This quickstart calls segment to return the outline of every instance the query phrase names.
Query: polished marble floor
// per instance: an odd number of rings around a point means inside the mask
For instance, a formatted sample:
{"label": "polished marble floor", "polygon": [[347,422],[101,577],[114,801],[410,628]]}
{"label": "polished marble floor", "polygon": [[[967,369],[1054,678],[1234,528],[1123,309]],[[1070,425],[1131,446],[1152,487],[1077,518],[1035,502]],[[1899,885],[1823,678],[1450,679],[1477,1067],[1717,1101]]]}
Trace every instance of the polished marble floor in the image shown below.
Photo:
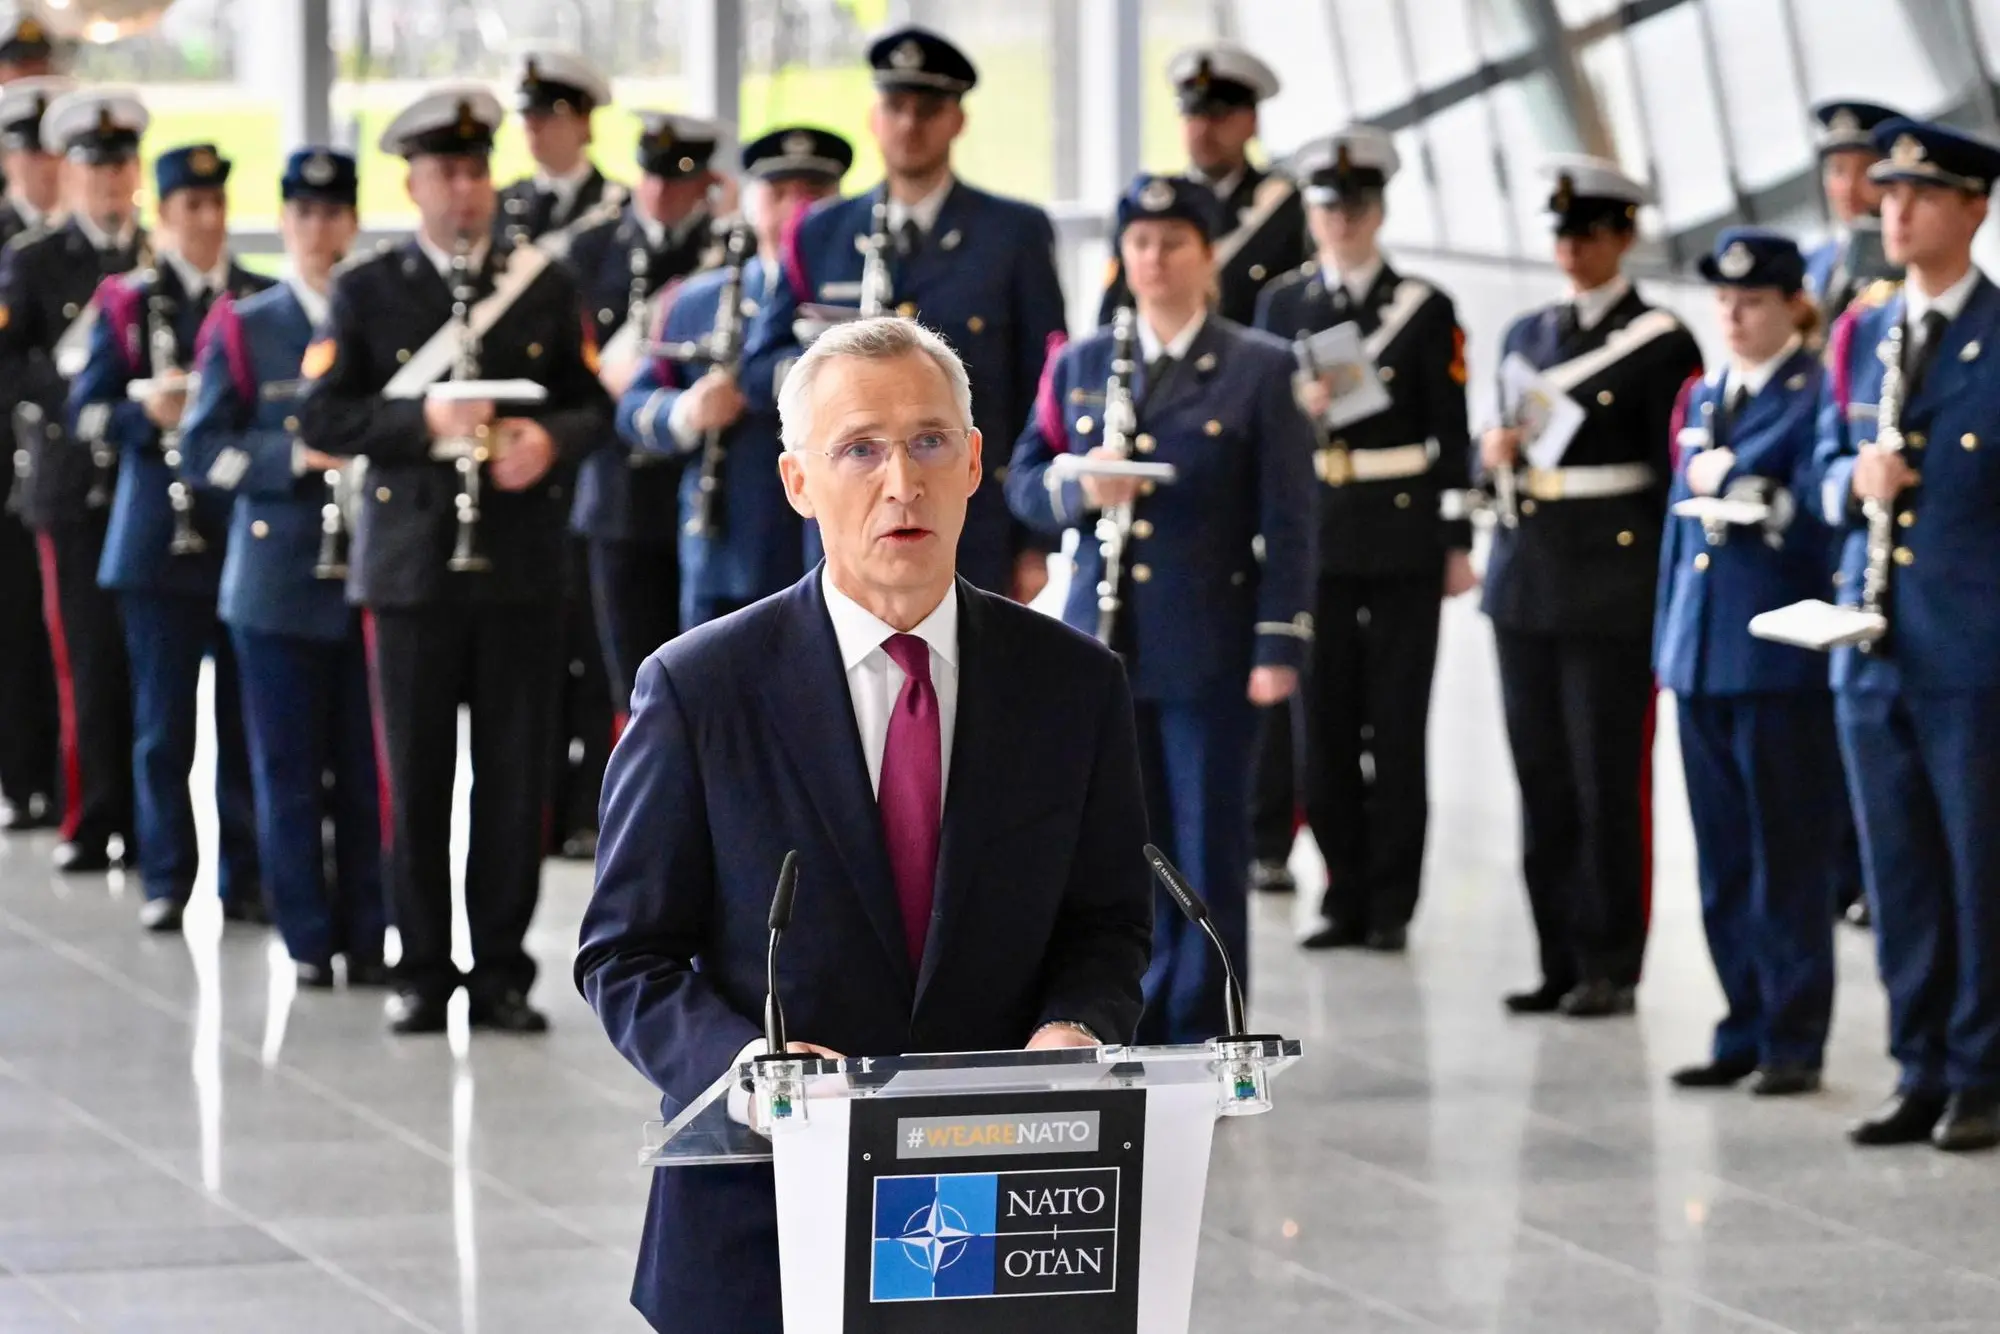
{"label": "polished marble floor", "polygon": [[[1465,606],[1451,608],[1435,722],[1437,816],[1432,881],[1408,958],[1298,955],[1286,901],[1259,903],[1255,997],[1260,1023],[1306,1039],[1310,1058],[1280,1083],[1275,1114],[1223,1132],[1207,1212],[1195,1328],[1349,1332],[1503,1330],[1555,1334],[2000,1330],[2000,1158],[1954,1161],[1922,1149],[1864,1153],[1846,1148],[1840,1127],[1887,1088],[1881,1004],[1865,936],[1843,931],[1838,1022],[1825,1094],[1779,1105],[1669,1091],[1664,1072],[1701,1052],[1718,997],[1700,942],[1670,730],[1663,738],[1657,931],[1638,1018],[1584,1026],[1503,1018],[1498,993],[1532,978],[1526,916],[1513,875],[1513,808],[1483,627]],[[536,993],[556,1022],[548,1039],[390,1040],[372,997],[296,995],[268,940],[199,911],[182,940],[143,937],[129,886],[48,875],[46,837],[0,842],[0,1330],[232,1334],[635,1331],[643,1326],[624,1304],[645,1183],[634,1159],[650,1096],[606,1044],[566,978],[587,873],[553,867],[533,943],[548,969]]]}

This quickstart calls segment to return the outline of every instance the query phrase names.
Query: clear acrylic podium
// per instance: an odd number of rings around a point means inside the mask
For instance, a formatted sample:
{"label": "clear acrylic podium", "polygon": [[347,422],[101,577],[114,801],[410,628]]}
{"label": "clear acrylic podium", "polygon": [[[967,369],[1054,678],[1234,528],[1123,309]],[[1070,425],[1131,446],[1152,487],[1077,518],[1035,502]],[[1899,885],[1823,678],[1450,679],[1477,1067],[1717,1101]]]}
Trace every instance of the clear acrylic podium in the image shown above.
{"label": "clear acrylic podium", "polygon": [[[1248,1036],[1191,1046],[1111,1047],[826,1060],[810,1058],[746,1061],[668,1122],[648,1125],[642,1163],[676,1171],[766,1161],[774,1164],[786,1334],[1010,1334],[1185,1334],[1214,1121],[1269,1111],[1271,1077],[1301,1057],[1297,1040]],[[731,1088],[744,1092],[762,1134],[730,1117]]]}

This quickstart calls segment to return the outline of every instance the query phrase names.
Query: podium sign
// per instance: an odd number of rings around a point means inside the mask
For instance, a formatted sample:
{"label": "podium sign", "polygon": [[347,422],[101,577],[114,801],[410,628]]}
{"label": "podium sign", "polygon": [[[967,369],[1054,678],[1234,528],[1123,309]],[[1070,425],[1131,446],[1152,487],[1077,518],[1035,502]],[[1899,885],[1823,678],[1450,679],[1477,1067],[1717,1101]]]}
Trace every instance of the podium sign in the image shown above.
{"label": "podium sign", "polygon": [[[1077,1049],[865,1059],[746,1062],[665,1127],[655,1125],[644,1161],[660,1168],[774,1161],[786,1334],[930,1334],[942,1328],[973,1334],[1177,1334],[1187,1331],[1206,1175],[1215,1118],[1266,1110],[1265,1079],[1300,1055],[1295,1041],[1259,1038],[1205,1046]],[[768,1140],[727,1117],[729,1087],[747,1081],[764,1101],[775,1078],[790,1081]]]}

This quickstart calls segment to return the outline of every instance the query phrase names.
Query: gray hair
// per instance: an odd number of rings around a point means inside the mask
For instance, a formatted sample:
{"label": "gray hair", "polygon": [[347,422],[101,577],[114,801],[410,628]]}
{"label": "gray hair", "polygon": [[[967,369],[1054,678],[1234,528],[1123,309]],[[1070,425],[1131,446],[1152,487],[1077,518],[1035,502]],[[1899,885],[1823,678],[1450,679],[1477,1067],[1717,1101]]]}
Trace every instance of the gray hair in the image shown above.
{"label": "gray hair", "polygon": [[972,423],[971,392],[967,371],[958,355],[941,336],[910,319],[886,315],[840,323],[823,332],[785,373],[778,396],[782,443],[787,451],[802,447],[810,433],[810,404],[814,384],[828,364],[843,357],[882,362],[918,351],[928,356],[943,374],[952,391],[957,409],[968,428]]}

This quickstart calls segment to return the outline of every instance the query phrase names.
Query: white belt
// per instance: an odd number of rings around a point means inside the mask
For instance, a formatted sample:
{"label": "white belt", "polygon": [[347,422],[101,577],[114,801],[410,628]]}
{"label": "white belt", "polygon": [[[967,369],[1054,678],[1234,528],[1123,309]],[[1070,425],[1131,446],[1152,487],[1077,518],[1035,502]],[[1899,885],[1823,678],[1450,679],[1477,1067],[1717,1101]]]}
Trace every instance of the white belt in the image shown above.
{"label": "white belt", "polygon": [[1354,450],[1334,448],[1320,449],[1315,456],[1315,471],[1323,482],[1332,487],[1342,487],[1353,482],[1404,479],[1423,475],[1431,469],[1432,461],[1429,446],[1424,443],[1403,446]]}
{"label": "white belt", "polygon": [[1650,464],[1616,464],[1549,469],[1529,468],[1521,476],[1521,489],[1528,497],[1544,502],[1608,498],[1645,492],[1655,484],[1655,473]]}

